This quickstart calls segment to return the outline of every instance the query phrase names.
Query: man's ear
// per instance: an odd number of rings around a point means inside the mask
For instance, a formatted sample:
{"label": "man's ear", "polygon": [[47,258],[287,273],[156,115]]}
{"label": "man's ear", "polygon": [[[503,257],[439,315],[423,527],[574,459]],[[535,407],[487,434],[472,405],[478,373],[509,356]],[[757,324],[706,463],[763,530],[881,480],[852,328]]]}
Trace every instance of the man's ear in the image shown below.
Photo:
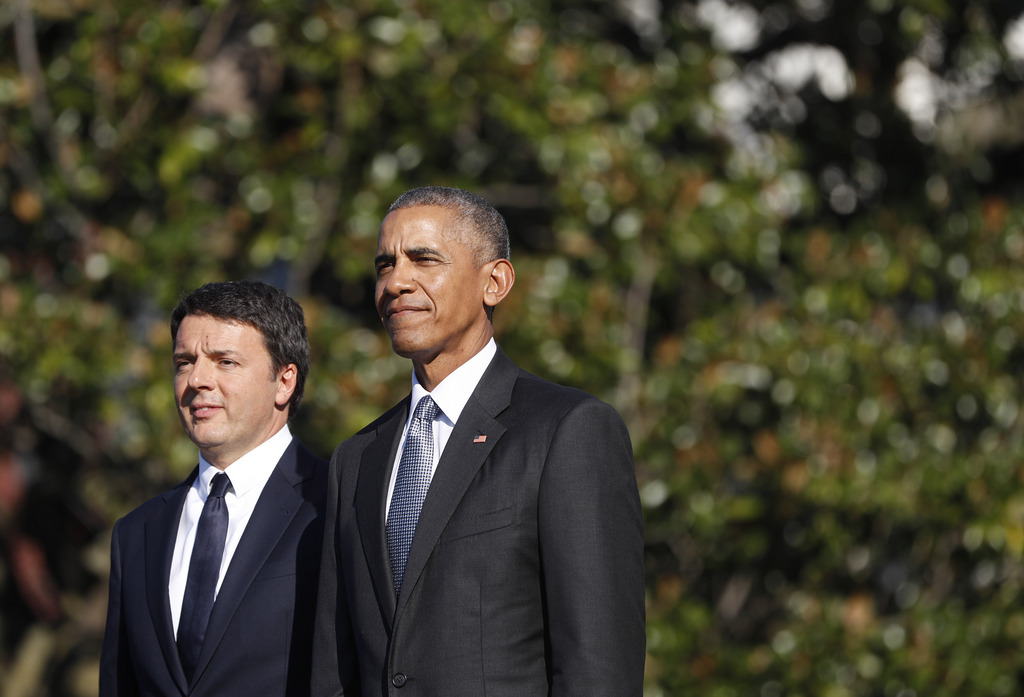
{"label": "man's ear", "polygon": [[279,407],[286,407],[296,387],[298,371],[295,364],[288,364],[279,370],[275,380],[278,386],[277,392],[275,398],[275,404]]}
{"label": "man's ear", "polygon": [[514,284],[515,274],[514,268],[508,259],[499,259],[488,263],[490,269],[484,294],[484,304],[489,307],[495,307],[506,297]]}

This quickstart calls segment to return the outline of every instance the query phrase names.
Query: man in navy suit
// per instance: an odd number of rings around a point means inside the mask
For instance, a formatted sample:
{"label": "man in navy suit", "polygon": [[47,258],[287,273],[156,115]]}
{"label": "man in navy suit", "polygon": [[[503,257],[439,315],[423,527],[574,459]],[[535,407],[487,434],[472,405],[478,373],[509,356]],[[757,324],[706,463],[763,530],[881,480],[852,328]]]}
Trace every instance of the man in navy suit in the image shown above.
{"label": "man in navy suit", "polygon": [[188,437],[199,447],[199,465],[182,484],[148,501],[116,523],[113,531],[109,603],[100,674],[100,697],[236,696],[240,697],[308,695],[316,592],[323,533],[327,463],[313,456],[289,432],[288,421],[300,404],[309,364],[309,347],[302,308],[283,292],[266,283],[245,281],[207,284],[183,298],[172,314],[174,390],[178,413]]}
{"label": "man in navy suit", "polygon": [[542,380],[518,368],[494,343],[491,313],[514,285],[507,229],[502,216],[482,198],[458,189],[427,187],[407,192],[393,204],[380,227],[376,259],[376,307],[398,355],[412,359],[412,392],[403,401],[339,446],[332,458],[314,653],[313,696],[406,697],[639,697],[642,693],[645,647],[642,517],[628,433],[615,409],[586,393]]}

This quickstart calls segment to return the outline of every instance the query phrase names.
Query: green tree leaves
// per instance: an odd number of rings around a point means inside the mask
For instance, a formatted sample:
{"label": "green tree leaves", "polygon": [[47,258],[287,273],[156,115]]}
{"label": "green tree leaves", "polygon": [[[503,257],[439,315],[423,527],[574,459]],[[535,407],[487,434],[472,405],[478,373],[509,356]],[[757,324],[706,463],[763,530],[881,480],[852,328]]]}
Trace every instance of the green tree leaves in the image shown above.
{"label": "green tree leaves", "polygon": [[[1019,496],[1022,386],[1016,371],[1024,322],[1022,253],[1019,12],[1003,2],[733,3],[712,0],[596,5],[574,2],[211,2],[146,6],[110,0],[87,7],[62,1],[0,5],[0,90],[0,396],[0,460],[23,484],[0,489],[0,534],[52,541],[84,528],[92,543],[47,559],[45,568],[68,599],[65,622],[95,636],[105,531],[115,517],[186,473],[196,458],[172,414],[167,316],[181,291],[215,279],[259,277],[285,287],[304,303],[313,347],[313,370],[295,430],[323,456],[408,390],[408,363],[393,356],[371,305],[376,228],[390,200],[411,186],[440,183],[471,188],[496,203],[511,223],[518,284],[495,316],[500,343],[517,361],[535,372],[591,391],[619,407],[630,426],[647,520],[649,695],[997,695],[1015,692],[1022,621],[1018,605],[1024,537]],[[9,590],[0,675],[12,664],[33,618],[9,554],[0,577]],[[40,526],[28,513],[34,495],[71,514],[59,528]],[[72,672],[54,669],[46,677],[49,691],[71,690]],[[41,665],[74,664],[52,644]],[[54,476],[75,495],[54,499]]]}

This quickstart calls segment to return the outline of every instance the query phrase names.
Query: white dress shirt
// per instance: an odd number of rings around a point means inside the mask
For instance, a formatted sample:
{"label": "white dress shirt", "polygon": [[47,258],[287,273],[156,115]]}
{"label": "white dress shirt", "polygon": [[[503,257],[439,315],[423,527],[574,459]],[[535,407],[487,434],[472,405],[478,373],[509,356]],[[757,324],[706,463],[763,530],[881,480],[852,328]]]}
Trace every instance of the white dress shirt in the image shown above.
{"label": "white dress shirt", "polygon": [[450,374],[429,393],[419,384],[414,370],[412,377],[412,392],[408,420],[393,465],[387,497],[387,506],[389,511],[397,476],[399,464],[408,432],[416,406],[424,396],[431,396],[439,408],[440,413],[433,423],[434,445],[431,478],[436,471],[440,456],[462,411],[497,351],[496,344],[493,337],[477,354]]}
{"label": "white dress shirt", "polygon": [[[265,485],[292,439],[290,428],[286,425],[273,436],[224,469],[231,483],[224,496],[228,512],[228,530],[216,589],[218,593],[231,560]],[[174,631],[176,636],[178,627],[192,552],[200,516],[209,493],[211,480],[220,470],[212,466],[200,454],[198,475],[187,494],[179,523],[171,566],[168,588]]]}

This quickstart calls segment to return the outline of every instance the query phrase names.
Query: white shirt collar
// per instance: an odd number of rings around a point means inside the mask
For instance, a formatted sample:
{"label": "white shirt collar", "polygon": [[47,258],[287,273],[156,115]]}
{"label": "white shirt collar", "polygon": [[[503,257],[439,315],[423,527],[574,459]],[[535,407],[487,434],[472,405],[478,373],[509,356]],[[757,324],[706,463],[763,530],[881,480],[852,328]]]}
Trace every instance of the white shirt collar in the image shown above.
{"label": "white shirt collar", "polygon": [[[224,471],[228,474],[235,497],[241,497],[258,484],[260,491],[276,465],[293,439],[288,426],[286,423],[278,432],[228,466]],[[208,495],[212,478],[221,471],[213,466],[200,454],[199,463],[198,488],[203,501]]]}
{"label": "white shirt collar", "polygon": [[413,413],[420,399],[428,394],[432,397],[449,423],[454,425],[497,351],[496,343],[492,337],[480,351],[450,374],[429,393],[419,383],[414,370],[412,377],[412,395],[409,414]]}

